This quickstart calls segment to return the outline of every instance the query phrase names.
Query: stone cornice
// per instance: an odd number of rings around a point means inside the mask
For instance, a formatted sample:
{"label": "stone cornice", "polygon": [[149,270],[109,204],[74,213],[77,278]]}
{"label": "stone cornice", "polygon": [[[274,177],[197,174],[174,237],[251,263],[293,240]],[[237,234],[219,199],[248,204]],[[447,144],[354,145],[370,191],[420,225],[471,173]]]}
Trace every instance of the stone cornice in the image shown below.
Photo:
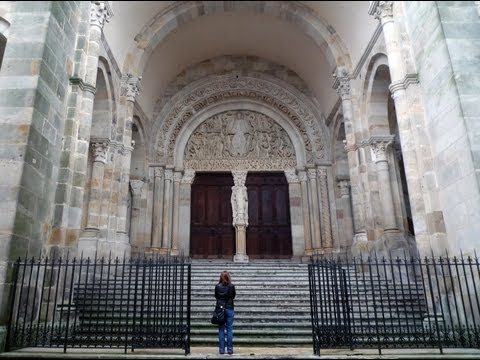
{"label": "stone cornice", "polygon": [[405,90],[407,89],[409,85],[419,83],[418,76],[417,74],[406,74],[403,80],[397,81],[389,85],[389,89],[393,95],[399,90]]}
{"label": "stone cornice", "polygon": [[71,85],[79,86],[79,87],[82,91],[86,91],[92,93],[94,96],[96,92],[96,87],[90,84],[85,83],[82,79],[75,77],[71,77],[69,80]]}

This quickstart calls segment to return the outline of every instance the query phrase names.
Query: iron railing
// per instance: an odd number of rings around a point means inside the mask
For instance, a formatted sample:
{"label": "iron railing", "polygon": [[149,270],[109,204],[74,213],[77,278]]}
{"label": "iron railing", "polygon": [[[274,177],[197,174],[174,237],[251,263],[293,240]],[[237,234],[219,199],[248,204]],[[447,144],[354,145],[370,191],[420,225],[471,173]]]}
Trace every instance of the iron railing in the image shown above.
{"label": "iron railing", "polygon": [[71,258],[67,255],[66,259],[58,258],[30,259],[18,260],[14,265],[7,339],[6,347],[7,351],[27,347],[62,347],[65,353],[67,348],[80,347],[101,347],[130,349],[141,348],[172,348],[184,349],[187,355],[190,350],[191,265],[186,257],[159,257],[151,258],[141,257],[128,259],[110,258]]}
{"label": "iron railing", "polygon": [[383,348],[438,348],[442,354],[444,348],[480,348],[480,262],[476,256],[408,258],[382,258],[370,257],[350,260],[346,259],[313,258],[309,266],[311,314],[314,354],[319,355],[322,348],[377,348],[380,355]]}

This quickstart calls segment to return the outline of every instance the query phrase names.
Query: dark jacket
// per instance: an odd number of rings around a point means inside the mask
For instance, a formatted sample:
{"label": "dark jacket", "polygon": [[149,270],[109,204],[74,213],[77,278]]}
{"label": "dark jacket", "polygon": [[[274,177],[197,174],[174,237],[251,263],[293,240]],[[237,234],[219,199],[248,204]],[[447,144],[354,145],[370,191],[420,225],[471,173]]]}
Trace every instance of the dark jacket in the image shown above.
{"label": "dark jacket", "polygon": [[218,283],[215,287],[215,297],[217,300],[217,305],[219,305],[225,303],[225,308],[234,310],[234,303],[233,299],[235,298],[236,294],[235,286],[233,284],[229,284],[227,285],[222,283]]}

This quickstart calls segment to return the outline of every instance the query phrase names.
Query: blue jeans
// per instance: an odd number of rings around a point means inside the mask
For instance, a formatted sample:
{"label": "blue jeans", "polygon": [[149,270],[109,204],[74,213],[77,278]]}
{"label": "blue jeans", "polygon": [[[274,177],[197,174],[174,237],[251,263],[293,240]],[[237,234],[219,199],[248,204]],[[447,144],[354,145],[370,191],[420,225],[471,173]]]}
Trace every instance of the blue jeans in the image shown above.
{"label": "blue jeans", "polygon": [[227,353],[233,353],[233,333],[234,309],[225,309],[226,321],[224,325],[219,326],[218,330],[219,340],[219,353],[221,354],[225,353],[225,332],[227,339]]}

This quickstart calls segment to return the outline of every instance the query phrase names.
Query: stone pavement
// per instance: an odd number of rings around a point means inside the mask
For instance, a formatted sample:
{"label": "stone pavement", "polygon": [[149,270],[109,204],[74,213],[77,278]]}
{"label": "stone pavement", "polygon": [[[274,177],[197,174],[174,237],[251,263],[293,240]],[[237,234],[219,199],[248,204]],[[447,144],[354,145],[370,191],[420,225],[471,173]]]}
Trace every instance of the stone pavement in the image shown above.
{"label": "stone pavement", "polygon": [[61,349],[44,349],[32,348],[0,354],[0,359],[103,359],[107,360],[114,359],[229,359],[236,359],[343,359],[347,358],[354,359],[414,359],[418,358],[427,359],[480,359],[480,349],[444,349],[444,354],[440,354],[439,349],[382,349],[382,355],[378,355],[378,350],[372,349],[359,349],[351,351],[344,349],[323,349],[320,357],[313,355],[312,347],[245,347],[237,346],[233,355],[219,355],[216,348],[210,347],[192,347],[190,354],[185,356],[184,352],[180,350],[150,349],[140,349],[133,352],[129,350],[126,355],[122,350],[116,349],[68,349],[65,355]]}

